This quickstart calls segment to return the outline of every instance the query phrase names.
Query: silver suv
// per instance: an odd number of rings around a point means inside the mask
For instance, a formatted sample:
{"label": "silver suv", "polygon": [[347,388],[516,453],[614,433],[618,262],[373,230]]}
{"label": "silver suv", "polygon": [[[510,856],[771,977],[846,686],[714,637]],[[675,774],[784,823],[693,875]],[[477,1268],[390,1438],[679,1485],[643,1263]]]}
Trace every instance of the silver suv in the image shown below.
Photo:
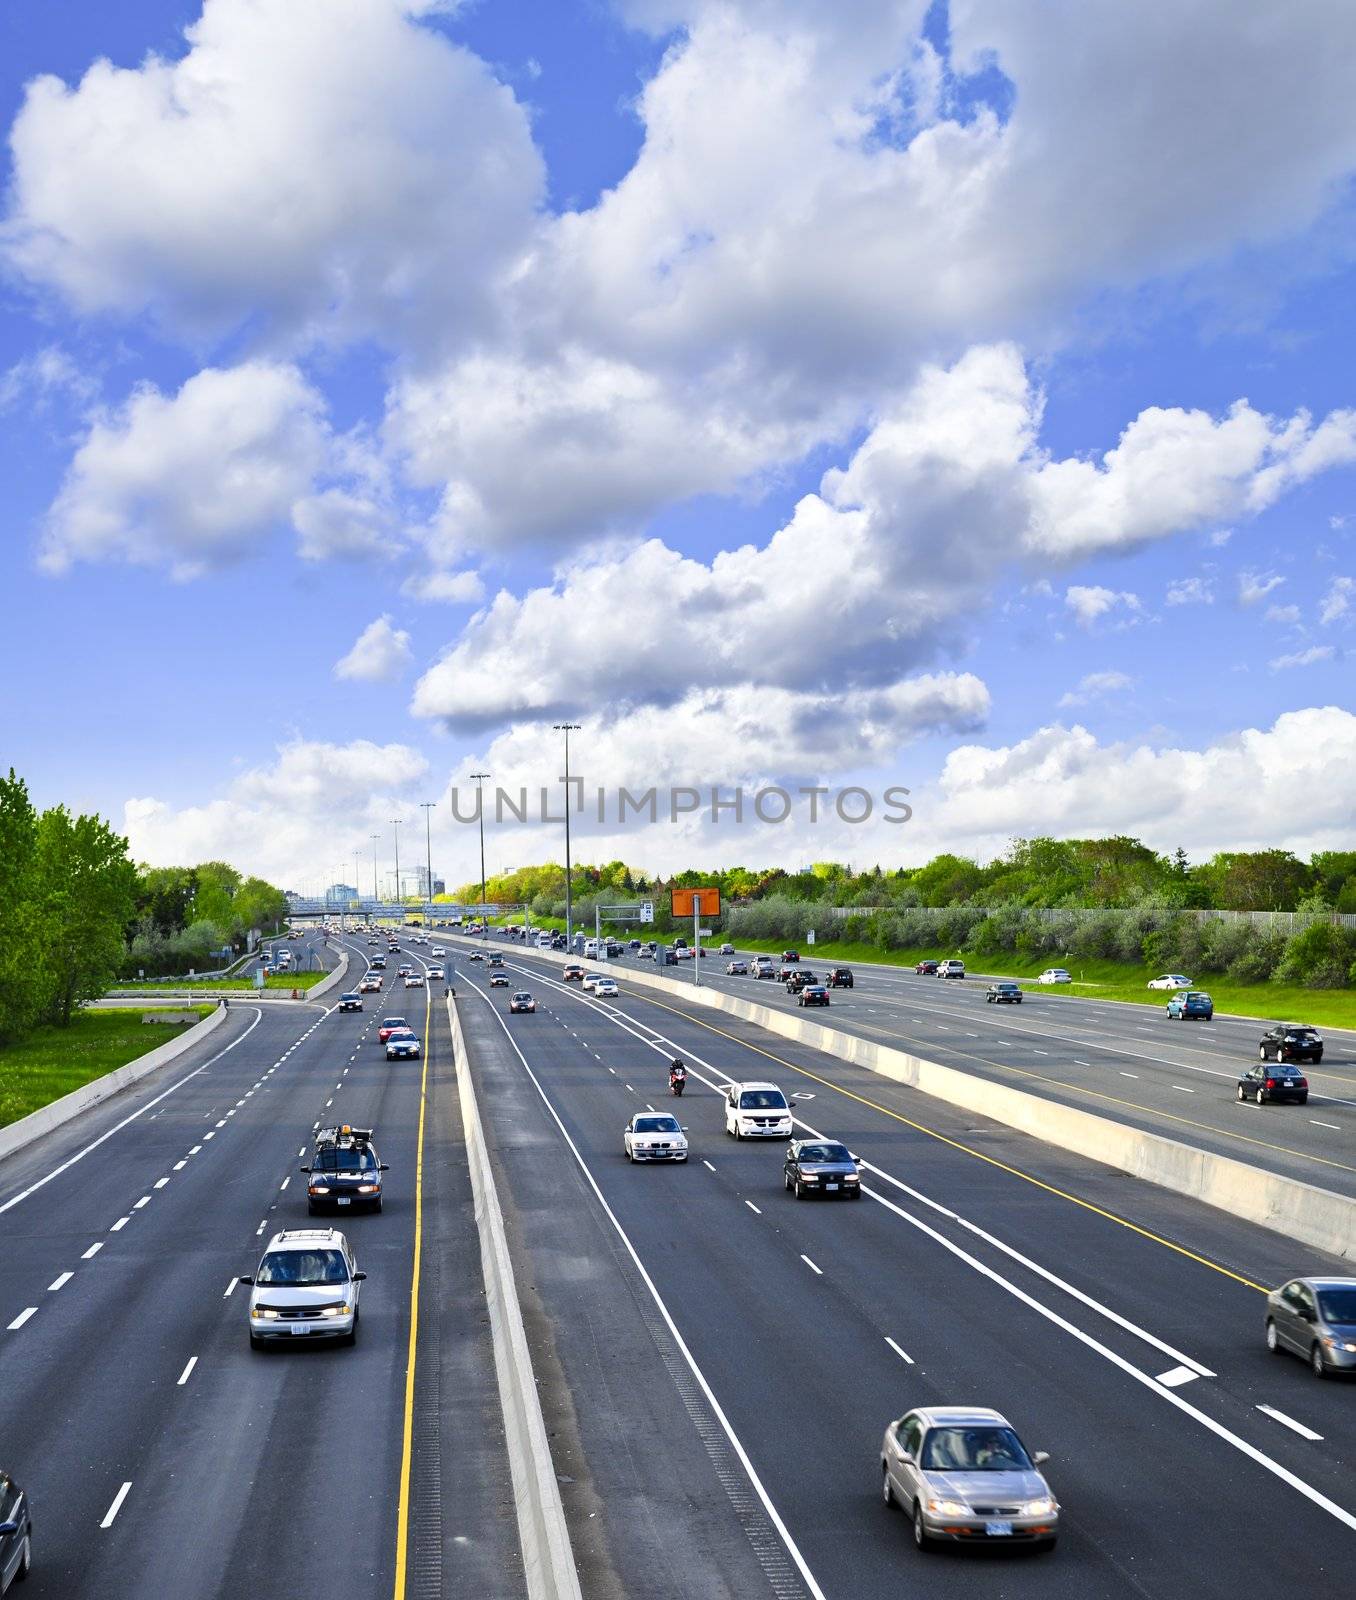
{"label": "silver suv", "polygon": [[269,1241],[254,1276],[241,1276],[241,1283],[251,1286],[248,1311],[251,1348],[260,1349],[269,1343],[289,1342],[297,1338],[336,1338],[349,1345],[356,1342],[359,1320],[359,1287],[367,1274],[357,1270],[354,1253],[344,1234],[334,1229],[304,1229],[279,1232]]}

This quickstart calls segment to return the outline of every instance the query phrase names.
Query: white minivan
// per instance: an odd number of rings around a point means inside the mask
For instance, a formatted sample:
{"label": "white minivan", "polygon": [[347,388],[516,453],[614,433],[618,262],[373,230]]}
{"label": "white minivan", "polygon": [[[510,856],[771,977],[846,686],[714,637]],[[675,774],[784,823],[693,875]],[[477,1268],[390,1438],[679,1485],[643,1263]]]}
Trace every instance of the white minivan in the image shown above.
{"label": "white minivan", "polygon": [[729,1085],[725,1094],[725,1132],[736,1138],[778,1138],[789,1141],[792,1130],[791,1108],[795,1105],[795,1100],[789,1100],[778,1086],[769,1082],[734,1082]]}

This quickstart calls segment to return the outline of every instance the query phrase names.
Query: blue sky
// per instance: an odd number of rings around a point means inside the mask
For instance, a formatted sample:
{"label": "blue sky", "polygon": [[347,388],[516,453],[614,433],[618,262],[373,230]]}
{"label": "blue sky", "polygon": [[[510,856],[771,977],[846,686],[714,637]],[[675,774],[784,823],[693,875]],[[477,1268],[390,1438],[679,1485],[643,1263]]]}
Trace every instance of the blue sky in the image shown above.
{"label": "blue sky", "polygon": [[[9,581],[4,752],[42,799],[102,810],[150,861],[221,855],[292,884],[321,882],[370,832],[484,766],[511,788],[557,775],[554,720],[583,722],[578,759],[597,783],[907,783],[916,797],[908,829],[581,828],[584,852],[647,865],[836,857],[897,863],[947,848],[988,854],[1014,833],[1131,831],[1163,849],[1350,844],[1356,732],[1351,704],[1356,548],[1352,205],[1356,20],[1314,0],[1279,35],[1270,5],[1149,5],[1128,33],[1122,7],[865,0],[479,0],[211,0],[206,4],[13,0],[0,17],[0,115],[9,131],[0,244],[0,462]],[[491,866],[560,854],[553,831],[498,831]],[[445,821],[433,854],[450,878],[472,874],[473,839]]]}

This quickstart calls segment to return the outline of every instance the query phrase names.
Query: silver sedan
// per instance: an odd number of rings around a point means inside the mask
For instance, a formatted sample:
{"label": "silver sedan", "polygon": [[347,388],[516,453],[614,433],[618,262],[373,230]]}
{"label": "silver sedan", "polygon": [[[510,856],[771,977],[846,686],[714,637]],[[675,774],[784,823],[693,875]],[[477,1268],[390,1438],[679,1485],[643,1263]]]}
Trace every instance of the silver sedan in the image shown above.
{"label": "silver sedan", "polygon": [[1268,1294],[1265,1325],[1266,1346],[1274,1353],[1291,1352],[1306,1360],[1318,1378],[1341,1372],[1356,1372],[1356,1279],[1331,1277],[1296,1278]]}
{"label": "silver sedan", "polygon": [[688,1143],[685,1131],[673,1115],[666,1113],[635,1113],[624,1129],[624,1151],[631,1162],[648,1161],[674,1161],[685,1162],[688,1158]]}
{"label": "silver sedan", "polygon": [[1024,1543],[1047,1551],[1056,1545],[1060,1508],[1038,1466],[1048,1458],[1043,1451],[1030,1456],[1007,1420],[993,1409],[969,1407],[932,1407],[914,1410],[887,1426],[881,1450],[882,1490],[886,1506],[900,1506],[912,1516],[914,1542],[923,1551],[939,1543]]}

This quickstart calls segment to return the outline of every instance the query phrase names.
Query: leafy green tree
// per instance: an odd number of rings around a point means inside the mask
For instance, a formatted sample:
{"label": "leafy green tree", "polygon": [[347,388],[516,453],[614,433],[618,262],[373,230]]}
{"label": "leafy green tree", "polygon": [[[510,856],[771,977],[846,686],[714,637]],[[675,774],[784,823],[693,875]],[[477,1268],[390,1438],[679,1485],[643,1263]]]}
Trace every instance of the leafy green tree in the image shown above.
{"label": "leafy green tree", "polygon": [[24,783],[11,768],[7,778],[0,781],[0,903],[6,908],[0,922],[0,1043],[8,1042],[22,1034],[40,1014],[43,1001],[44,965],[39,937],[40,918],[36,902],[36,858],[37,818]]}
{"label": "leafy green tree", "polygon": [[134,920],[138,874],[127,854],[127,841],[98,816],[73,816],[60,805],[41,814],[36,833],[37,902],[40,909],[45,992],[42,1019],[66,1026],[78,1005],[102,994],[120,966],[125,928]]}

